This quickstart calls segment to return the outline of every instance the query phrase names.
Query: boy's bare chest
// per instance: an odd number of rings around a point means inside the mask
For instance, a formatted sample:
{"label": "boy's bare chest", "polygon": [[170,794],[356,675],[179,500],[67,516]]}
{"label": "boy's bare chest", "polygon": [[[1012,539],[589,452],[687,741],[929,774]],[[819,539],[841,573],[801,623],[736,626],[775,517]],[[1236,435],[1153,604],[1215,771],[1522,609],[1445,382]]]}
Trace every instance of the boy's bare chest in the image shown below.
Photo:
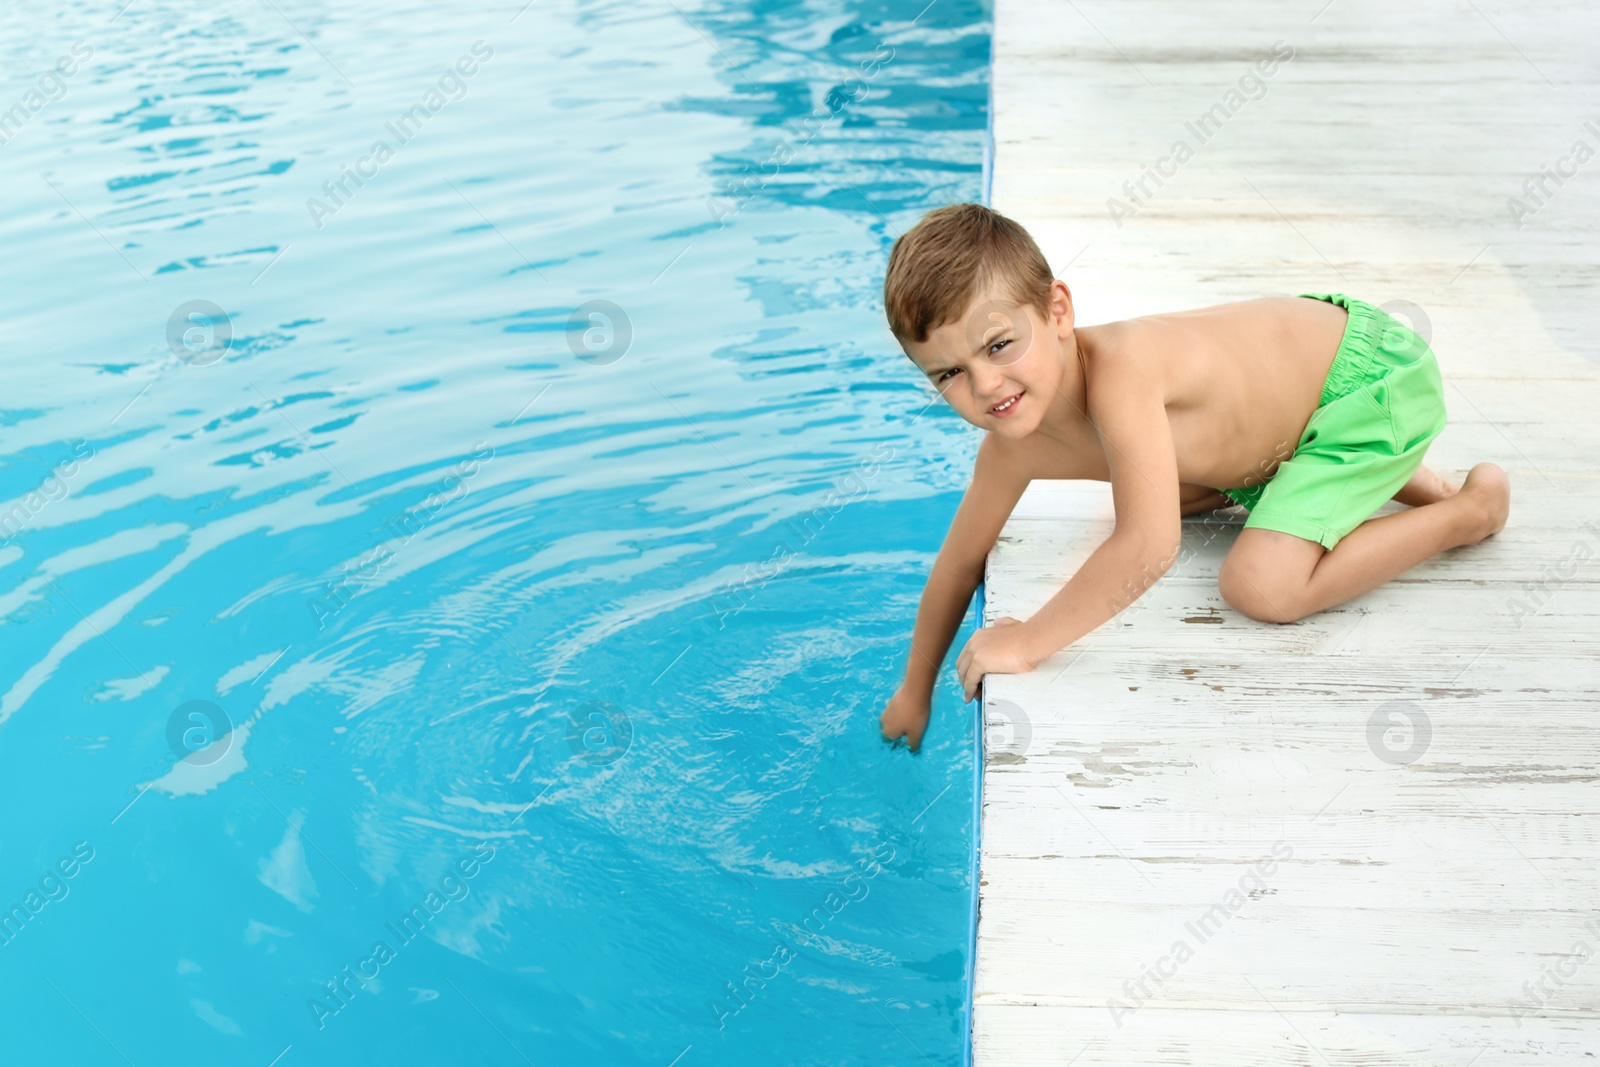
{"label": "boy's bare chest", "polygon": [[1065,442],[1033,434],[1023,445],[1028,451],[1028,465],[1031,477],[1043,479],[1080,479],[1110,481],[1110,472],[1102,441],[1097,435],[1078,433]]}

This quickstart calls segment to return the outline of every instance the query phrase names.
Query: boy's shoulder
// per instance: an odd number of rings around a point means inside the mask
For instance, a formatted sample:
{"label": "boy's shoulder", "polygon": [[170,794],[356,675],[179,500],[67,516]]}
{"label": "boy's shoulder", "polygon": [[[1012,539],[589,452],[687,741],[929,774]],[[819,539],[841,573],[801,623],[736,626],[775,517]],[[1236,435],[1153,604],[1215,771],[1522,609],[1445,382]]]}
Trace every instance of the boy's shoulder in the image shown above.
{"label": "boy's shoulder", "polygon": [[1144,318],[1115,321],[1096,327],[1094,345],[1080,348],[1079,358],[1082,368],[1082,412],[1091,426],[1108,406],[1127,403],[1139,397],[1159,395],[1163,392],[1173,350],[1184,345],[1175,329],[1156,315]]}

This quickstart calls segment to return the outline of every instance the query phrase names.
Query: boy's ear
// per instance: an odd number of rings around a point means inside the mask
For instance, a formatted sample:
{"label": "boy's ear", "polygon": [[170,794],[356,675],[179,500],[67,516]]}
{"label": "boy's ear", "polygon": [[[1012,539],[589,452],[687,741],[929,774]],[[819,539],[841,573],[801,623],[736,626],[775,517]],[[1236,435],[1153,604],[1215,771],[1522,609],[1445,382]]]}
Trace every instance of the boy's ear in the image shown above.
{"label": "boy's ear", "polygon": [[1055,279],[1051,285],[1049,301],[1052,321],[1056,327],[1058,335],[1063,337],[1073,329],[1075,319],[1072,297],[1069,287],[1059,279]]}

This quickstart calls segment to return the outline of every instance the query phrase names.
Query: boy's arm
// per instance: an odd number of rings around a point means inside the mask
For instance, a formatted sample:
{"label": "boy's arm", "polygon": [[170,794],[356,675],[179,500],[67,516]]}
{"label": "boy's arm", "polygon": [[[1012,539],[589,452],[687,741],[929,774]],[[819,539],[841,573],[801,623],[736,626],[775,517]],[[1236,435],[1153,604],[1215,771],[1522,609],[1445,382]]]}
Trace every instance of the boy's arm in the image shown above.
{"label": "boy's arm", "polygon": [[1041,659],[1071,644],[1120,612],[1166,573],[1176,559],[1182,541],[1176,456],[1159,377],[1122,372],[1101,383],[1090,411],[1107,453],[1115,515],[1114,531],[1083,564],[1068,583],[1027,622]]}
{"label": "boy's arm", "polygon": [[884,734],[891,739],[906,735],[913,749],[919,747],[939,669],[983,577],[985,559],[1033,475],[1003,442],[987,435],[977,453],[972,480],[960,503],[930,573],[919,604],[904,681],[883,717]]}
{"label": "boy's arm", "polygon": [[[1010,637],[1001,629],[992,630],[986,643],[1017,641],[1026,662],[1034,664],[1084,636],[1131,604],[1173,565],[1182,543],[1176,455],[1159,378],[1125,371],[1099,383],[1089,409],[1106,450],[1116,518],[1113,532],[1090,556],[1067,584],[1021,627],[1022,633]],[[984,667],[1003,669],[1004,656],[978,646],[970,657],[963,651],[962,680],[969,699],[974,696]]]}
{"label": "boy's arm", "polygon": [[941,664],[983,576],[986,558],[1032,477],[1013,457],[1005,454],[1004,442],[987,435],[978,450],[972,480],[963,496],[934,563],[919,606],[904,685],[915,694],[930,696]]}

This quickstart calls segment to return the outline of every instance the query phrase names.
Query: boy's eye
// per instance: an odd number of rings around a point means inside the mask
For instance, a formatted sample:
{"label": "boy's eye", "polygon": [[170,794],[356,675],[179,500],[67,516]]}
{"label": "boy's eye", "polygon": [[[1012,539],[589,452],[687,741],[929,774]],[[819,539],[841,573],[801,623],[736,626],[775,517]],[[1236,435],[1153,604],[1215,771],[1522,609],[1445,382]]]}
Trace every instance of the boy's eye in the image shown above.
{"label": "boy's eye", "polygon": [[1002,338],[990,344],[988,348],[989,354],[994,354],[1009,343],[1011,339],[1007,338]]}
{"label": "boy's eye", "polygon": [[951,368],[941,374],[937,381],[938,383],[942,383],[951,375],[959,372],[959,368]]}

